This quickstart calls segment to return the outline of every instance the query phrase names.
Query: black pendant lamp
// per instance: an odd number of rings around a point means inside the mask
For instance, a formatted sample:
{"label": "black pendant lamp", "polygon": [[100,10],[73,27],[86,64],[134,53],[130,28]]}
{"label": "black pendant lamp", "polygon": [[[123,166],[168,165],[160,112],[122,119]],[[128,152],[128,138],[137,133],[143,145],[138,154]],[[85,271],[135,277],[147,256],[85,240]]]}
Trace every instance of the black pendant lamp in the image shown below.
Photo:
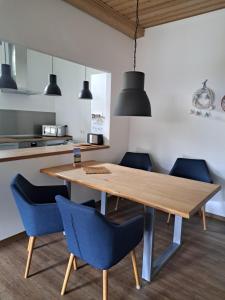
{"label": "black pendant lamp", "polygon": [[80,93],[79,95],[79,99],[89,99],[89,100],[93,99],[92,93],[91,92],[89,88],[89,81],[86,80],[86,65],[85,67],[85,80],[83,82],[83,88]]}
{"label": "black pendant lamp", "polygon": [[17,85],[15,81],[12,77],[11,72],[11,66],[8,64],[6,64],[6,55],[5,42],[3,42],[4,52],[5,63],[3,64],[1,64],[1,70],[0,85],[0,89],[17,89]]}
{"label": "black pendant lamp", "polygon": [[61,91],[58,85],[57,84],[57,77],[54,73],[53,75],[53,56],[52,58],[52,74],[49,74],[49,84],[46,86],[44,91],[44,95],[53,96],[62,96]]}
{"label": "black pendant lamp", "polygon": [[144,85],[145,73],[136,71],[136,59],[137,41],[137,37],[139,22],[139,0],[137,0],[136,13],[136,26],[134,38],[135,41],[134,46],[134,71],[124,72],[124,87],[119,96],[118,100],[118,104],[116,108],[115,115],[120,116],[142,116],[151,117],[151,107],[149,99],[144,89]]}

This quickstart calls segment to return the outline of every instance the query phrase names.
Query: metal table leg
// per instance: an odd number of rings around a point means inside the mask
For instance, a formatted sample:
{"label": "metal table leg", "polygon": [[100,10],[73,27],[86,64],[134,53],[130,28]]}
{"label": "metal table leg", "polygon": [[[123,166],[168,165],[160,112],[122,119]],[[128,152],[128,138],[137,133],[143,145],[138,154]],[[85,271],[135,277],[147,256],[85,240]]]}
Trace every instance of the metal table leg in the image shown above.
{"label": "metal table leg", "polygon": [[71,199],[71,182],[66,180],[64,180],[64,185],[66,185],[68,191],[69,199]]}
{"label": "metal table leg", "polygon": [[101,214],[106,215],[106,207],[107,201],[106,192],[101,192]]}
{"label": "metal table leg", "polygon": [[182,228],[182,217],[175,215],[174,229],[173,236],[173,240],[169,246],[160,256],[153,260],[154,238],[154,224],[155,220],[154,215],[154,209],[146,206],[145,211],[145,217],[144,240],[143,260],[142,271],[142,278],[150,282],[151,282],[153,278],[160,270],[171,257],[179,248],[181,246]]}

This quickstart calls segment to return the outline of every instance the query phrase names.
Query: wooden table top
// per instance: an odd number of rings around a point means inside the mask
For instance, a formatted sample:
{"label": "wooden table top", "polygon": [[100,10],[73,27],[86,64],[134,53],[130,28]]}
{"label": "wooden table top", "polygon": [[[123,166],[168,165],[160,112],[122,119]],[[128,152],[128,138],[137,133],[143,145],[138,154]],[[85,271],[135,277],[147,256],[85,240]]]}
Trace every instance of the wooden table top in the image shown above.
{"label": "wooden table top", "polygon": [[95,161],[91,161],[82,163],[82,166],[93,165],[103,166],[107,168],[111,171],[111,174],[86,174],[82,168],[74,168],[71,164],[42,169],[39,171],[48,175],[66,180],[117,196],[166,212],[179,215],[185,218],[189,218],[196,212],[214,195],[221,189],[220,185],[216,184],[210,184],[192,180],[176,177],[168,175],[129,168],[109,163],[99,163]]}

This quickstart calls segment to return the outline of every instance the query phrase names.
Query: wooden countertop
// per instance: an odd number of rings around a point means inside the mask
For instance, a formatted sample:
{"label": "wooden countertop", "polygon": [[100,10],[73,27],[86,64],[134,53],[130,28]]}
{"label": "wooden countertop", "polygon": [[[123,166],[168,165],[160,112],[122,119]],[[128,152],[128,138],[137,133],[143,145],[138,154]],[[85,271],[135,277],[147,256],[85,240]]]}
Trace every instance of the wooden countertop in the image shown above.
{"label": "wooden countertop", "polygon": [[54,136],[41,136],[41,134],[39,138],[39,136],[35,138],[27,137],[23,136],[25,137],[20,138],[16,137],[4,136],[0,136],[0,144],[7,143],[11,143],[28,142],[48,141],[55,140],[71,140],[72,138],[72,136],[52,137]]}
{"label": "wooden countertop", "polygon": [[41,169],[40,172],[45,174],[72,182],[117,196],[166,212],[179,215],[185,218],[189,218],[196,212],[212,197],[221,189],[220,185],[191,180],[163,174],[134,169],[108,163],[101,163],[93,161],[83,162],[82,167],[89,165],[103,166],[110,170],[112,174],[99,174],[87,175],[83,168],[74,168],[72,164]]}
{"label": "wooden countertop", "polygon": [[5,162],[10,161],[27,159],[39,157],[50,156],[72,153],[74,147],[79,147],[81,150],[81,152],[97,150],[106,149],[110,147],[111,146],[105,145],[93,145],[73,144],[69,144],[67,145],[47,146],[43,147],[27,148],[4,150],[0,150],[0,162]]}

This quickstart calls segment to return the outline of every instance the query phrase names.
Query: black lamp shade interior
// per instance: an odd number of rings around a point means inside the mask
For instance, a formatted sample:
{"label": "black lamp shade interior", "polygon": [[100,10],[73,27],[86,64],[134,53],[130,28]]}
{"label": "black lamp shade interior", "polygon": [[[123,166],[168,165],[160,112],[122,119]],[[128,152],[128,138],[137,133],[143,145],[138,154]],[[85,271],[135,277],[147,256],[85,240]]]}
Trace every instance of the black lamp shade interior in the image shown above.
{"label": "black lamp shade interior", "polygon": [[55,96],[62,96],[61,91],[58,85],[57,84],[57,76],[54,74],[50,74],[49,77],[49,83],[46,87],[44,91],[44,95]]}
{"label": "black lamp shade interior", "polygon": [[2,64],[1,67],[0,87],[0,89],[17,89],[17,85],[15,81],[12,77],[11,72],[11,66],[8,64]]}
{"label": "black lamp shade interior", "polygon": [[89,88],[89,81],[83,81],[83,88],[80,94],[79,95],[79,99],[93,99],[92,93],[91,92]]}
{"label": "black lamp shade interior", "polygon": [[116,108],[115,115],[120,116],[142,116],[151,117],[151,107],[149,99],[144,89],[144,78],[145,76],[143,72],[129,71],[124,74],[124,87],[119,96],[118,103]]}

